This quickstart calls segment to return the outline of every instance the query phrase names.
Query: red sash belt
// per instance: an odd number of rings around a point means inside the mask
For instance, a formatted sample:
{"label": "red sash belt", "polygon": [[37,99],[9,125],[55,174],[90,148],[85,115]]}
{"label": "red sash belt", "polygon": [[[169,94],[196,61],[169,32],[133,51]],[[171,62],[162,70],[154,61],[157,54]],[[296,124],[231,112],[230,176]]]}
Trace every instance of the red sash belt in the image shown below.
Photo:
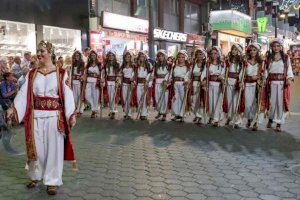
{"label": "red sash belt", "polygon": [[200,81],[201,79],[201,77],[199,76],[194,76],[193,79],[193,81]]}
{"label": "red sash belt", "polygon": [[107,76],[107,81],[116,81],[117,77],[115,76]]}
{"label": "red sash belt", "polygon": [[72,76],[73,80],[81,80],[81,75],[74,75]]}
{"label": "red sash belt", "polygon": [[253,77],[254,76],[246,76],[245,79],[245,83],[256,83],[257,81],[258,80],[254,80]]}
{"label": "red sash belt", "polygon": [[123,77],[123,83],[130,84],[132,83],[130,82],[132,82],[130,78]]}
{"label": "red sash belt", "polygon": [[34,99],[34,109],[37,110],[47,110],[49,111],[54,110],[58,110],[62,108],[61,102],[59,98],[49,97],[43,97],[35,96]]}
{"label": "red sash belt", "polygon": [[228,75],[229,78],[238,79],[238,73],[234,72],[229,72]]}
{"label": "red sash belt", "polygon": [[218,80],[219,76],[220,75],[210,75],[209,77],[209,81],[220,82],[220,80]]}
{"label": "red sash belt", "polygon": [[284,81],[285,79],[285,77],[283,73],[270,73],[268,76],[271,82],[272,81]]}
{"label": "red sash belt", "polygon": [[183,82],[184,80],[184,78],[178,77],[174,77],[174,82]]}
{"label": "red sash belt", "polygon": [[99,75],[96,73],[88,73],[87,76],[90,77],[95,78],[99,78]]}
{"label": "red sash belt", "polygon": [[137,82],[140,83],[146,83],[146,78],[137,78]]}
{"label": "red sash belt", "polygon": [[164,74],[159,74],[158,73],[157,78],[165,78],[166,75]]}

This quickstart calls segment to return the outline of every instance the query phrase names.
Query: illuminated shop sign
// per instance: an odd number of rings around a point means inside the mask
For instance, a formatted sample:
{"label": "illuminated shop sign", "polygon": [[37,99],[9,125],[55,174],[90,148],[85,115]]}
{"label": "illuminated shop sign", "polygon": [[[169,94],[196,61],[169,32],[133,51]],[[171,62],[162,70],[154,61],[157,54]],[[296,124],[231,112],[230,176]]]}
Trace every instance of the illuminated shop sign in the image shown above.
{"label": "illuminated shop sign", "polygon": [[124,30],[128,31],[144,33],[148,33],[149,29],[149,21],[147,20],[140,19],[112,13],[107,12],[103,12],[102,18],[103,20],[103,27],[115,29]]}
{"label": "illuminated shop sign", "polygon": [[166,40],[172,41],[175,42],[187,42],[188,36],[186,33],[182,33],[178,32],[169,31],[161,29],[155,28],[153,31],[154,37],[155,39]]}

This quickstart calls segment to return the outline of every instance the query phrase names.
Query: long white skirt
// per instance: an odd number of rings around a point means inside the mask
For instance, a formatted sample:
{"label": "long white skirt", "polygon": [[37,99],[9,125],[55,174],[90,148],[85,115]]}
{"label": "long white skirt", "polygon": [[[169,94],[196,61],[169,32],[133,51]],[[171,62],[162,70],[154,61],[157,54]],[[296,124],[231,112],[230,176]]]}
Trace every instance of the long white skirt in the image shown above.
{"label": "long white skirt", "polygon": [[124,109],[125,115],[132,116],[132,109],[130,104],[132,93],[131,87],[130,84],[123,83],[122,88],[122,98],[124,102]]}
{"label": "long white skirt", "polygon": [[[195,116],[195,117],[202,118],[204,110],[200,106],[200,84],[199,86],[198,82],[194,82],[193,85],[193,94],[191,98],[192,98],[191,107],[192,110]],[[194,84],[195,83],[197,84]]]}
{"label": "long white skirt", "polygon": [[256,83],[251,85],[246,83],[245,86],[245,105],[244,117],[247,119],[253,120],[257,112],[258,106],[257,107],[256,90]]}
{"label": "long white skirt", "polygon": [[[161,83],[156,83],[155,86],[155,94],[156,108],[158,112],[158,113],[163,114],[167,114],[168,103],[169,93],[169,92],[166,88],[164,95],[165,96],[161,96],[163,91],[163,84]],[[161,102],[158,102],[159,101]]]}
{"label": "long white skirt", "polygon": [[[144,84],[138,84],[137,89],[137,96],[138,108],[142,109],[140,111],[140,116],[143,116],[144,117],[148,116],[147,106],[146,102],[147,98],[147,94],[144,94],[145,90],[144,88]],[[143,100],[142,102],[142,98],[144,98]]]}
{"label": "long white skirt", "polygon": [[59,132],[57,127],[58,121],[58,116],[51,116],[53,117],[37,118],[34,119],[34,139],[38,158],[37,162],[31,160],[30,166],[38,166],[35,168],[29,167],[28,172],[29,177],[33,180],[43,180],[44,185],[57,186],[62,185],[62,177],[64,158],[64,138],[63,134]]}
{"label": "long white skirt", "polygon": [[173,100],[172,101],[172,114],[176,116],[180,116],[183,117],[185,111],[185,107],[183,102],[185,93],[184,82],[179,82],[179,81],[174,83],[174,91],[175,95]]}
{"label": "long white skirt", "polygon": [[283,82],[278,82],[280,83],[271,83],[271,104],[269,114],[269,119],[270,119],[274,120],[272,121],[279,124],[284,124],[286,115],[286,112],[284,112],[283,97]]}
{"label": "long white skirt", "polygon": [[113,81],[109,81],[106,83],[108,83],[107,87],[109,100],[109,107],[110,113],[117,113],[115,102],[115,98],[116,96],[115,92],[116,92],[115,86],[115,82]]}
{"label": "long white skirt", "polygon": [[76,108],[76,111],[80,113],[83,113],[84,107],[83,102],[82,102],[80,94],[81,94],[81,85],[80,81],[76,80],[73,80],[72,85],[73,94]]}
{"label": "long white skirt", "polygon": [[210,82],[208,91],[209,93],[209,115],[213,120],[213,122],[218,122],[222,120],[223,118],[222,100],[223,96],[222,92],[220,88],[220,83],[216,82]]}
{"label": "long white skirt", "polygon": [[96,82],[87,82],[86,87],[86,97],[87,101],[91,104],[91,110],[95,112],[98,112],[99,110],[99,89],[100,88],[96,87]]}

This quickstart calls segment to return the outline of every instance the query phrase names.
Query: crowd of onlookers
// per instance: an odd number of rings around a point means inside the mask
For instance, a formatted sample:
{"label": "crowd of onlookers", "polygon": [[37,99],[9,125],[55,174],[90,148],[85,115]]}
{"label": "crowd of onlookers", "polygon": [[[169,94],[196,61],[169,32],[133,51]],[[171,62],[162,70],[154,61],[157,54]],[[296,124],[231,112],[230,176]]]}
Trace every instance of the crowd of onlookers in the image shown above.
{"label": "crowd of onlookers", "polygon": [[[38,63],[38,59],[36,55],[31,55],[31,52],[26,51],[22,57],[18,56],[14,56],[0,57],[0,104],[5,111],[12,103],[19,89],[25,82],[25,78],[27,73],[33,68],[37,67]],[[65,68],[66,66],[70,66],[72,61],[71,58],[67,56],[65,60],[61,57],[58,57],[55,64],[59,67]]]}

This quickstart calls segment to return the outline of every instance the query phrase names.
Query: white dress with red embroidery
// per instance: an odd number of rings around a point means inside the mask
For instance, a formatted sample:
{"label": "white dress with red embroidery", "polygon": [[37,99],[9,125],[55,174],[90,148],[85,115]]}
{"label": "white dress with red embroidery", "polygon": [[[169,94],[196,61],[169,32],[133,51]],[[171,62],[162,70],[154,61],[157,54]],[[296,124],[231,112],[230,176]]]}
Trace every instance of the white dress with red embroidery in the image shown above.
{"label": "white dress with red embroidery", "polygon": [[[38,71],[33,83],[33,90],[34,100],[38,106],[30,109],[34,109],[33,129],[34,139],[37,155],[37,161],[30,161],[27,166],[38,166],[36,167],[28,167],[28,174],[31,180],[43,180],[44,185],[53,185],[57,186],[62,185],[62,177],[64,158],[64,134],[58,130],[58,120],[59,114],[58,110],[46,109],[55,105],[53,103],[46,103],[50,100],[59,98],[58,91],[57,73],[55,71],[44,75]],[[28,88],[28,75],[26,81],[18,93],[14,101],[14,107],[17,113],[17,117],[20,123],[24,119],[27,106],[31,102],[27,102]],[[64,102],[65,116],[68,121],[75,111],[75,106],[73,93],[70,87],[66,84],[67,80],[67,72],[63,79],[63,86],[62,86],[64,97]],[[44,104],[42,101],[37,101],[40,99],[44,100]]]}
{"label": "white dress with red embroidery", "polygon": [[[99,80],[100,72],[99,67],[96,65],[92,65],[94,66],[90,66],[87,70],[87,76],[86,91],[85,89],[86,95],[86,99],[90,104],[91,106],[91,110],[94,112],[98,112],[99,110],[99,99],[100,91],[98,86],[97,85],[97,81]],[[98,76],[96,77],[92,77],[88,75],[90,74],[95,74]]]}
{"label": "white dress with red embroidery", "polygon": [[[163,90],[163,88],[162,84],[164,80],[168,82],[168,77],[170,80],[168,67],[167,65],[165,66],[160,66],[156,69],[156,73],[155,88],[155,94],[156,108],[159,114],[167,114],[168,106],[169,92],[166,88],[164,94],[162,94]],[[160,96],[163,95],[165,96]]]}
{"label": "white dress with red embroidery", "polygon": [[185,82],[187,82],[189,79],[189,68],[186,66],[175,66],[173,71],[172,80],[174,83],[173,88],[174,86],[174,96],[172,100],[172,114],[176,116],[183,117],[185,112],[185,108],[186,102],[183,103],[185,94],[188,91],[185,91],[184,81]]}
{"label": "white dress with red embroidery", "polygon": [[[269,115],[269,119],[271,119],[276,123],[280,124],[284,124],[286,116],[286,112],[284,108],[283,97],[284,80],[275,80],[270,82],[270,86],[271,92],[270,101],[271,101],[270,105],[270,109],[268,115]],[[284,64],[282,59],[278,61],[274,61],[270,63],[269,69],[265,70],[264,77],[266,79],[272,74],[284,74]],[[287,70],[286,79],[294,77],[291,64],[289,58],[287,61],[287,66],[288,66]]]}
{"label": "white dress with red embroidery", "polygon": [[131,85],[131,83],[124,81],[127,80],[133,82],[134,80],[134,75],[135,73],[133,68],[131,67],[124,67],[122,70],[123,77],[122,90],[123,107],[124,109],[125,115],[130,116],[132,116],[132,105],[131,107],[132,95],[133,85]]}

